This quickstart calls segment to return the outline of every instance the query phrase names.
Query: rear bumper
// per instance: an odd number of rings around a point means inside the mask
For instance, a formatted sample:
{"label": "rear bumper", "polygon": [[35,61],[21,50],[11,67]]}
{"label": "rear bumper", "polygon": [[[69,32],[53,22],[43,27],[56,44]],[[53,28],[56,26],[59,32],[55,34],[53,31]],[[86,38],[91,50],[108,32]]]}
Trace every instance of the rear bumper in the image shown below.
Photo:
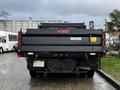
{"label": "rear bumper", "polygon": [[100,53],[105,52],[104,48],[101,46],[22,46],[19,50],[23,52],[102,52]]}
{"label": "rear bumper", "polygon": [[52,73],[64,73],[69,74],[74,73],[72,74],[76,73],[74,74],[79,73],[86,73],[91,70],[84,70],[72,71],[59,71],[55,72],[47,71],[41,71],[38,69],[29,69],[35,71],[39,73],[49,73],[47,74]]}
{"label": "rear bumper", "polygon": [[106,49],[101,46],[21,46],[23,47],[19,48],[18,56],[20,57],[23,56],[24,58],[24,54],[26,57],[28,54],[29,53],[33,53],[33,56],[37,54],[37,56],[39,56],[41,58],[61,58],[61,56],[65,58],[78,58],[87,54],[90,55],[91,53],[95,55],[101,55],[99,56],[105,55],[106,51],[104,50]]}

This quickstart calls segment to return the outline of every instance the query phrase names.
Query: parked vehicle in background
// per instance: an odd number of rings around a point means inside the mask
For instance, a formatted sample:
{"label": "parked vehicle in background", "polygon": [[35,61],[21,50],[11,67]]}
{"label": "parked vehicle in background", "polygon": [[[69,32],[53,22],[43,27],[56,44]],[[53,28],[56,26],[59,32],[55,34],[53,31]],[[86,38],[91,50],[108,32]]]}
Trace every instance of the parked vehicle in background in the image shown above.
{"label": "parked vehicle in background", "polygon": [[2,53],[6,51],[10,51],[14,50],[15,51],[17,47],[17,40],[18,34],[16,33],[8,32],[4,31],[0,31],[0,53]]}
{"label": "parked vehicle in background", "polygon": [[13,51],[18,52],[18,44],[19,43],[15,44],[15,47]]}
{"label": "parked vehicle in background", "polygon": [[110,34],[106,33],[106,51],[109,51],[110,47],[110,42],[111,44],[110,39]]}
{"label": "parked vehicle in background", "polygon": [[120,53],[120,34],[119,36],[119,55]]}

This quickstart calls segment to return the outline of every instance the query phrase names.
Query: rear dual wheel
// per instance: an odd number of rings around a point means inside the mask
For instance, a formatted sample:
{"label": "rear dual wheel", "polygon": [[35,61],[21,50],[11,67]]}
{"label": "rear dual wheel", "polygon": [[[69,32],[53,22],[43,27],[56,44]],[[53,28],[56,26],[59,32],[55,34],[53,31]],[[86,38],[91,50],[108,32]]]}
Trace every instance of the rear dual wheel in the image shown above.
{"label": "rear dual wheel", "polygon": [[85,78],[86,77],[86,73],[80,73],[80,77]]}
{"label": "rear dual wheel", "polygon": [[94,75],[94,70],[91,70],[87,72],[87,76],[88,78],[92,78]]}
{"label": "rear dual wheel", "polygon": [[30,76],[33,78],[35,78],[37,75],[36,71],[29,70]]}
{"label": "rear dual wheel", "polygon": [[29,70],[30,76],[33,78],[37,77],[38,74],[41,78],[42,77],[44,76],[44,73],[38,73],[35,71]]}
{"label": "rear dual wheel", "polygon": [[80,73],[80,77],[82,77],[85,78],[83,77],[92,78],[94,75],[94,70],[90,70],[85,73]]}
{"label": "rear dual wheel", "polygon": [[13,50],[15,52],[17,52],[18,51],[16,47],[14,45]]}

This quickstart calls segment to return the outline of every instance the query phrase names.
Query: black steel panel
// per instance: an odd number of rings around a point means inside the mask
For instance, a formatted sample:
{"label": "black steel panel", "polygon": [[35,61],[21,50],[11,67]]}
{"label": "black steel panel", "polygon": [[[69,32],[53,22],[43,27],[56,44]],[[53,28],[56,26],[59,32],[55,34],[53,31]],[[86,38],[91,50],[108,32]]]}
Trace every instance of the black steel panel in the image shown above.
{"label": "black steel panel", "polygon": [[86,29],[86,25],[83,23],[41,23],[41,25],[39,25],[39,28],[52,28],[50,27],[54,28],[56,27],[59,28],[64,28],[71,27],[78,28],[82,28]]}
{"label": "black steel panel", "polygon": [[[37,45],[44,44],[50,44],[48,45],[52,44],[67,45],[73,44],[71,45],[84,45],[85,44],[90,45],[94,45],[91,43],[89,41],[89,37],[32,37],[28,36],[30,37],[23,37],[22,44],[24,44],[25,46],[25,44],[29,45],[30,44],[36,45],[39,44]],[[97,37],[97,42],[95,43],[94,44],[97,45],[99,44],[100,46],[101,42],[101,37]]]}
{"label": "black steel panel", "polygon": [[38,34],[41,35],[87,35],[85,34],[90,35],[94,34],[97,35],[95,34],[101,35],[103,31],[100,29],[95,29],[97,30],[93,29],[95,30],[91,29],[66,29],[71,31],[67,33],[62,33],[57,31],[61,29],[27,29],[27,33],[25,34],[30,34],[35,35],[33,34],[38,35]]}
{"label": "black steel panel", "polygon": [[39,51],[44,52],[102,52],[103,50],[104,49],[100,46],[23,46],[19,49],[22,51],[32,51],[41,52]]}

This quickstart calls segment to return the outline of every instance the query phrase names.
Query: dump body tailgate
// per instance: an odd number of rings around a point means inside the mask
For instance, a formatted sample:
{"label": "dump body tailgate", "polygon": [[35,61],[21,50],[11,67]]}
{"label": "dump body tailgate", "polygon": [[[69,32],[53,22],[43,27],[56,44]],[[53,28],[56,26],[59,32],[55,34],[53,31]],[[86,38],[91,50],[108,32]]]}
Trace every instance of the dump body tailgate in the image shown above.
{"label": "dump body tailgate", "polygon": [[[46,28],[48,29],[27,29],[27,32],[25,34],[21,34],[21,39],[20,37],[21,45],[19,46],[19,50],[23,52],[33,51],[34,52],[102,52],[104,51],[103,42],[104,41],[103,36],[103,31],[100,29],[96,30],[88,29],[74,29],[70,28],[66,29],[54,28],[50,29]],[[90,41],[93,40],[92,42]]]}

